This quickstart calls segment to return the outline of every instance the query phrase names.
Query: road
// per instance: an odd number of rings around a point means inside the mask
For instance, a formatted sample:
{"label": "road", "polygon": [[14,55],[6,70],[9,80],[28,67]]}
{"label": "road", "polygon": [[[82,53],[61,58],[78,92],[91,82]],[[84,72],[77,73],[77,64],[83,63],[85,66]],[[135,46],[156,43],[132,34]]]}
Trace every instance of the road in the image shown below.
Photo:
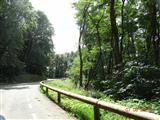
{"label": "road", "polygon": [[9,119],[16,120],[59,120],[75,120],[75,118],[71,117],[68,113],[61,109],[61,108],[51,101],[39,91],[39,83],[22,83],[24,84],[5,85],[0,85],[0,120],[11,120]]}

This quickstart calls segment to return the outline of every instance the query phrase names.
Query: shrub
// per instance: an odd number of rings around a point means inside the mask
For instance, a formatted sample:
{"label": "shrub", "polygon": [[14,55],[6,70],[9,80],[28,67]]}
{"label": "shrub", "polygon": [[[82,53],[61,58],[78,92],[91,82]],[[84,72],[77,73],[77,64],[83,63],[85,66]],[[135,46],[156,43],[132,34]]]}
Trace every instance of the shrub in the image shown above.
{"label": "shrub", "polygon": [[140,63],[132,62],[127,62],[124,67],[121,71],[117,71],[113,73],[113,75],[112,79],[107,81],[108,82],[104,82],[107,90],[103,91],[108,94],[113,94],[115,97],[120,99],[128,97],[139,98],[153,99],[158,98],[160,97],[160,68],[148,65],[144,65]]}

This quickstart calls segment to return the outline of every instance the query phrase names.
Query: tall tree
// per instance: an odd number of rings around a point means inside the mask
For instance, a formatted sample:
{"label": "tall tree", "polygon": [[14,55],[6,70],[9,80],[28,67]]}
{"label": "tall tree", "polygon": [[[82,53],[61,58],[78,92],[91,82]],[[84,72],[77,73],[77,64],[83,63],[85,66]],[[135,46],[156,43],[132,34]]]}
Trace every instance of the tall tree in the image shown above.
{"label": "tall tree", "polygon": [[80,61],[80,65],[79,78],[79,86],[82,87],[83,83],[82,85],[83,79],[83,62],[82,53],[81,42],[83,35],[84,30],[86,25],[87,13],[89,7],[89,3],[88,3],[84,6],[83,10],[82,15],[83,20],[82,18],[82,22],[78,23],[80,24],[80,28],[79,29],[80,33],[78,43],[79,57]]}
{"label": "tall tree", "polygon": [[12,76],[17,74],[21,71],[23,70],[24,64],[23,62],[19,60],[19,55],[21,50],[22,50],[24,43],[24,34],[26,30],[31,24],[30,25],[28,24],[32,22],[35,23],[33,21],[29,22],[30,20],[28,19],[32,18],[34,20],[35,17],[33,13],[31,4],[26,0],[14,0],[10,1],[1,1],[2,3],[0,9],[0,67],[2,76],[8,76],[12,77]]}
{"label": "tall tree", "polygon": [[52,41],[53,29],[47,18],[45,14],[39,11],[38,12],[34,10],[31,4],[28,0],[1,0],[0,3],[0,80],[6,81],[5,80],[5,79],[12,80],[14,79],[8,79],[21,73],[30,72],[30,73],[43,74],[46,70],[46,68],[49,62],[48,61],[48,53],[53,52],[53,45]]}
{"label": "tall tree", "polygon": [[115,8],[115,0],[110,0],[110,20],[111,24],[112,36],[112,40],[111,38],[112,43],[112,47],[114,54],[114,58],[116,66],[117,65],[122,63],[122,55],[120,51],[120,48],[119,43],[120,43],[118,30],[116,21]]}
{"label": "tall tree", "polygon": [[[81,44],[82,46],[81,51],[83,61],[82,72],[84,78],[83,83],[86,88],[91,87],[100,90],[104,90],[107,94],[112,92],[118,96],[124,97],[126,95],[131,91],[135,96],[145,96],[148,98],[147,94],[144,90],[146,90],[145,85],[152,84],[157,91],[158,89],[156,85],[160,83],[156,80],[152,79],[148,76],[150,72],[155,72],[152,74],[158,74],[154,70],[158,70],[160,56],[159,29],[159,24],[160,20],[158,8],[157,0],[150,1],[142,0],[138,1],[132,0],[127,1],[125,0],[98,0],[94,1],[90,1],[90,5],[88,9],[86,18],[87,18],[85,28],[84,26],[83,36],[81,40]],[[78,0],[75,7],[77,11],[76,16],[76,20],[80,23],[86,19],[80,16],[84,15],[83,14],[83,10],[84,6],[88,4],[88,1]],[[73,63],[73,67],[71,67],[71,72],[74,77],[70,77],[76,79],[80,71],[76,70],[81,66],[76,65],[81,62],[76,57]],[[141,93],[138,93],[137,89],[140,83],[144,83],[142,85],[144,89]],[[152,87],[149,92],[152,93],[153,89]],[[151,83],[147,83],[146,81],[153,81]],[[155,96],[155,93],[149,95],[151,96]],[[121,69],[117,69],[120,64]],[[153,85],[152,83],[157,83]],[[79,26],[82,24],[78,24]],[[157,77],[154,78],[157,79]]]}
{"label": "tall tree", "polygon": [[52,52],[53,50],[53,43],[52,41],[53,29],[46,16],[43,12],[39,11],[37,13],[37,27],[32,29],[33,30],[28,31],[26,39],[27,39],[25,43],[25,47],[23,55],[24,55],[24,61],[26,65],[26,71],[30,73],[39,74],[43,74],[45,70],[46,72],[46,67],[47,67],[49,63],[48,59],[49,60],[48,54]]}

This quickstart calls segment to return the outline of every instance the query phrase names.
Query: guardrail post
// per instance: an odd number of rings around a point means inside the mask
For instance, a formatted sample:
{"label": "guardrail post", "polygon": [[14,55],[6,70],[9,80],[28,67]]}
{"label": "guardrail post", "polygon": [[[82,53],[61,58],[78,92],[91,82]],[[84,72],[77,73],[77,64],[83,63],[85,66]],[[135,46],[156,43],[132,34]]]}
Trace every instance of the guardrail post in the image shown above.
{"label": "guardrail post", "polygon": [[57,99],[59,105],[61,102],[61,95],[58,91],[57,94]]}
{"label": "guardrail post", "polygon": [[46,86],[46,94],[48,97],[48,88]]}
{"label": "guardrail post", "polygon": [[100,120],[100,115],[99,108],[95,106],[94,107],[94,120]]}
{"label": "guardrail post", "polygon": [[42,85],[40,83],[40,89],[42,89]]}
{"label": "guardrail post", "polygon": [[43,85],[40,86],[40,87],[43,92],[44,94],[45,92],[43,88]]}

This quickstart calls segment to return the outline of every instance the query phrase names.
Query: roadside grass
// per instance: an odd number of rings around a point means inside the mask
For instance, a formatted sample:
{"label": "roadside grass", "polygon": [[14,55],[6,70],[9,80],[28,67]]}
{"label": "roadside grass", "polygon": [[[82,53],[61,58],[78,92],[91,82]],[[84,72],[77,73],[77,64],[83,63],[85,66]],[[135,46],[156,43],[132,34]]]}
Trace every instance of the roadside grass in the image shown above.
{"label": "roadside grass", "polygon": [[[82,89],[78,88],[76,88],[74,84],[71,80],[67,79],[62,81],[60,80],[56,80],[47,82],[48,85],[64,90],[78,94],[82,95],[96,98],[104,101],[122,105],[124,106],[128,106],[129,107],[134,108],[137,110],[148,110],[157,114],[160,114],[160,100],[152,101],[148,101],[135,99],[131,99],[119,101],[115,101],[112,99],[99,92],[92,90],[94,91],[86,91]],[[65,96],[61,95],[61,102],[60,106],[64,109],[73,114],[80,120],[93,120],[94,115],[93,114],[93,106],[79,101],[74,99],[69,98]],[[127,118],[111,112],[100,109],[100,119],[103,120],[132,120],[128,118]],[[48,95],[49,95],[48,97],[52,99],[55,103],[57,100],[57,93],[49,90]]]}

